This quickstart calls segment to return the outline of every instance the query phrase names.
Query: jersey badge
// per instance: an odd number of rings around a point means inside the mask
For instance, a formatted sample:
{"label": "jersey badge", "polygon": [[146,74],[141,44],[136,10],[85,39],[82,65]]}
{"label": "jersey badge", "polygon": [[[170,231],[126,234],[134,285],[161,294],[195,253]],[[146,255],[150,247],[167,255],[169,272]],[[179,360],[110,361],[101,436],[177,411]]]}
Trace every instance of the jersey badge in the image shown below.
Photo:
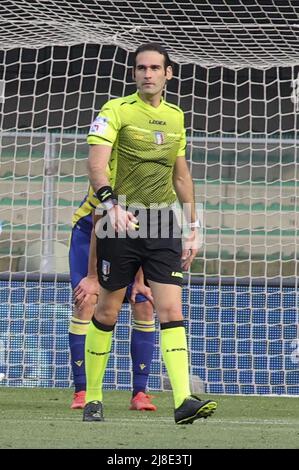
{"label": "jersey badge", "polygon": [[102,135],[104,134],[108,126],[108,118],[101,116],[97,116],[93,123],[91,125],[90,129],[89,134],[93,134]]}
{"label": "jersey badge", "polygon": [[164,143],[164,134],[165,133],[161,132],[156,131],[155,133],[154,131],[154,135],[155,143],[159,145],[160,145]]}

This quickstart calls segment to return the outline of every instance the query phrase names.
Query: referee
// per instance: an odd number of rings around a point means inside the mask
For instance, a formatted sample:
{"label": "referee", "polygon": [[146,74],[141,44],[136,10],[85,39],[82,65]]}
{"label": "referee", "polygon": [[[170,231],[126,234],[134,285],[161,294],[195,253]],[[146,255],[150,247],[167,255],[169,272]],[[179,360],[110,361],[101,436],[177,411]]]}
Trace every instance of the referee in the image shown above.
{"label": "referee", "polygon": [[[139,47],[134,54],[133,77],[136,82],[137,92],[129,96],[108,101],[103,107],[91,126],[87,141],[90,146],[88,161],[88,173],[90,182],[108,214],[97,225],[97,235],[102,239],[97,242],[97,266],[100,289],[99,301],[87,333],[85,351],[87,384],[86,403],[83,414],[83,421],[103,421],[102,390],[103,379],[111,347],[113,331],[127,286],[133,281],[136,273],[141,266],[152,292],[161,327],[161,344],[162,354],[172,386],[174,402],[174,419],[177,424],[188,424],[199,418],[206,418],[212,414],[218,405],[212,400],[203,400],[191,394],[189,386],[188,353],[182,310],[182,269],[188,269],[198,250],[198,222],[196,218],[192,180],[185,158],[186,141],[183,111],[178,107],[163,100],[162,93],[166,82],[172,78],[172,66],[167,52],[160,44],[148,43]],[[183,248],[178,224],[171,208],[177,197],[182,204],[189,223],[190,231]],[[106,174],[107,163],[115,172],[115,185],[113,191]]]}

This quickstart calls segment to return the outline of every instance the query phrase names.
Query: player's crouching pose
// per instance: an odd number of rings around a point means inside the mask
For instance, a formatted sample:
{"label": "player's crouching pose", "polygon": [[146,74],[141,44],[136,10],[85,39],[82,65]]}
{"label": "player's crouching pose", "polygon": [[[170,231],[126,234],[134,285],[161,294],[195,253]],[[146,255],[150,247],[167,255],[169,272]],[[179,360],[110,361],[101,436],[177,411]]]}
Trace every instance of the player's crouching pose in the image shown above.
{"label": "player's crouching pose", "polygon": [[[138,48],[134,57],[133,74],[138,92],[126,97],[111,100],[105,104],[91,127],[88,139],[90,146],[88,161],[88,173],[91,185],[107,211],[106,223],[111,233],[97,241],[98,274],[100,285],[99,300],[86,337],[86,361],[87,383],[86,403],[83,414],[83,421],[103,421],[102,382],[110,351],[113,331],[127,286],[133,281],[137,272],[141,266],[152,292],[155,306],[161,325],[161,349],[172,387],[174,400],[174,416],[176,424],[188,424],[199,418],[208,418],[217,407],[216,401],[202,399],[191,395],[189,385],[188,355],[181,300],[182,269],[188,269],[198,250],[198,234],[192,181],[185,158],[186,141],[183,112],[176,106],[166,102],[161,98],[166,81],[172,78],[172,69],[167,52],[158,44],[147,44]],[[190,208],[187,216],[191,232],[182,250],[180,233],[172,207],[177,195],[180,203]],[[113,190],[106,175],[106,165],[116,161],[115,185]],[[139,223],[140,236],[136,238],[131,228]],[[127,205],[120,205],[125,196]],[[165,228],[170,233],[161,234]],[[162,209],[152,210],[153,205]],[[104,233],[104,225],[99,229]],[[166,227],[164,222],[168,216]]]}
{"label": "player's crouching pose", "polygon": [[[90,187],[88,193],[73,217],[73,226],[69,254],[69,261],[71,282],[75,297],[74,311],[70,321],[69,332],[69,344],[71,356],[71,362],[75,389],[71,409],[81,409],[85,407],[86,385],[85,358],[85,343],[86,333],[98,299],[99,287],[96,265],[95,238],[93,227],[92,213],[99,202],[94,195],[94,191]],[[144,285],[143,272],[139,271],[136,276],[135,283],[127,288],[126,298],[131,302],[134,318],[131,339],[131,355],[133,367],[133,391],[130,409],[144,411],[155,411],[156,407],[151,401],[151,396],[146,393],[146,388],[153,354],[155,339],[155,325],[153,317],[152,295],[150,289]]]}

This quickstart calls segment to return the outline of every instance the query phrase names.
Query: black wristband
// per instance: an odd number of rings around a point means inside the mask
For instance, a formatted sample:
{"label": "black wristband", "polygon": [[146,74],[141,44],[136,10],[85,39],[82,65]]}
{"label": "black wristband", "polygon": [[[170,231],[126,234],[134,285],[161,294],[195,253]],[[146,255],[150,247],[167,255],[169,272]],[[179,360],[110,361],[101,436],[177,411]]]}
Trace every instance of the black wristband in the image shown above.
{"label": "black wristband", "polygon": [[96,195],[100,202],[104,203],[110,199],[116,199],[111,186],[102,186],[96,193]]}

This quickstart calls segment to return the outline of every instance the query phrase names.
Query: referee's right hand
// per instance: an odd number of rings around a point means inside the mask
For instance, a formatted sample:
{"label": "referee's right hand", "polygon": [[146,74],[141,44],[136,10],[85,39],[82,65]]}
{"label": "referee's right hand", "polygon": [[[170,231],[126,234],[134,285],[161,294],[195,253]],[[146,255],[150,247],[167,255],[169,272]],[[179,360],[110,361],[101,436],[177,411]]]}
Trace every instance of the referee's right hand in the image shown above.
{"label": "referee's right hand", "polygon": [[138,223],[138,221],[134,215],[130,212],[125,210],[119,205],[115,205],[107,212],[112,226],[116,232],[124,232],[130,229],[133,231]]}

